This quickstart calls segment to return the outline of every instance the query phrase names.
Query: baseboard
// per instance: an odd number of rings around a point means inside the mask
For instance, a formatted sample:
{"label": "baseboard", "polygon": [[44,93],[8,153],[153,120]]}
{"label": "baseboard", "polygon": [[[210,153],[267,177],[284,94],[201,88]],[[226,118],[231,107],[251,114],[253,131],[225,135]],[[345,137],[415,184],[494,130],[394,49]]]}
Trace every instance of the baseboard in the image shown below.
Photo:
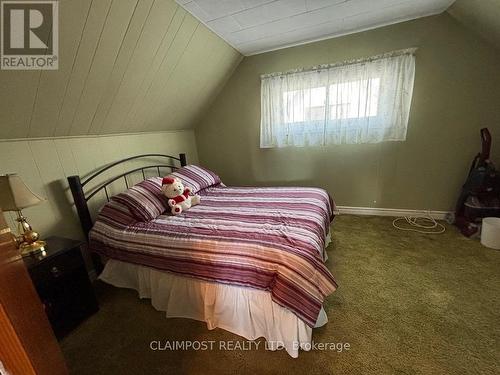
{"label": "baseboard", "polygon": [[453,212],[449,211],[422,210],[406,209],[379,208],[367,207],[338,206],[336,206],[339,215],[345,214],[358,215],[383,216],[398,217],[409,216],[413,216],[429,215],[437,220],[448,220],[453,214]]}

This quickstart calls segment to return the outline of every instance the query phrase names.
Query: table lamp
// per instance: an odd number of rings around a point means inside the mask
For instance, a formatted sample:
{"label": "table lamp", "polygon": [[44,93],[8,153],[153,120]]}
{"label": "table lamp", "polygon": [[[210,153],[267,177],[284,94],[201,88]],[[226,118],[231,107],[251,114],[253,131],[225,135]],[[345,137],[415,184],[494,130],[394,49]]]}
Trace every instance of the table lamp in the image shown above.
{"label": "table lamp", "polygon": [[36,252],[44,250],[45,241],[39,240],[39,234],[34,231],[23,215],[21,210],[28,207],[36,205],[44,201],[45,199],[32,192],[23,182],[17,174],[0,175],[0,208],[4,211],[14,211],[17,213],[18,231],[18,236],[15,236],[15,241],[23,256],[26,256]]}

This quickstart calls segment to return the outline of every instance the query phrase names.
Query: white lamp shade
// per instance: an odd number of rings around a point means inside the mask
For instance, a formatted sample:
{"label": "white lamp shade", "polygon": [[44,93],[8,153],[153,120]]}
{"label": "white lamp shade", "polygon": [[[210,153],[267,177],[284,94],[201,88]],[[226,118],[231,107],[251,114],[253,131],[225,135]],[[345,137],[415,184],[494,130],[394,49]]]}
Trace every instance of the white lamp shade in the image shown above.
{"label": "white lamp shade", "polygon": [[45,200],[45,199],[32,192],[24,183],[17,174],[9,174],[0,176],[0,208],[5,211],[18,211],[27,207],[33,206],[38,204]]}

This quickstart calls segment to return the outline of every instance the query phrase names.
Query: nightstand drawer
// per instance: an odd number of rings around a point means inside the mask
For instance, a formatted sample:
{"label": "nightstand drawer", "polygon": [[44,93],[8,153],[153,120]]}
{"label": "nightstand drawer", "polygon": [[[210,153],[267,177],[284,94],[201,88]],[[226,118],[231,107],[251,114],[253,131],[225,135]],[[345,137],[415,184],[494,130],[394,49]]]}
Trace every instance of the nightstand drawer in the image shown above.
{"label": "nightstand drawer", "polygon": [[29,271],[33,281],[36,285],[50,283],[71,275],[76,270],[84,268],[83,259],[80,252],[80,248],[76,248],[72,249],[65,253],[51,259],[49,259],[33,267]]}

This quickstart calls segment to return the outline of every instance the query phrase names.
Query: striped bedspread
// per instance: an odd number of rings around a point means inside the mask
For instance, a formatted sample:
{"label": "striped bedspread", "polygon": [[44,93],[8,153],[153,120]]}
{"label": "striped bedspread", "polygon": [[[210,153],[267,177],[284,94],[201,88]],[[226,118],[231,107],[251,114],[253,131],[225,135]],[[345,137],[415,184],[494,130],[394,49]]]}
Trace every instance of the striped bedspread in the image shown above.
{"label": "striped bedspread", "polygon": [[221,283],[255,288],[270,291],[273,301],[292,311],[307,324],[313,328],[325,298],[338,287],[333,277],[323,263],[325,241],[333,215],[333,202],[324,190],[315,188],[243,188],[218,185],[200,191],[201,203],[178,216],[162,215],[149,222],[137,222],[124,205],[112,200],[103,207],[90,234],[90,249],[108,257],[183,275]]}

